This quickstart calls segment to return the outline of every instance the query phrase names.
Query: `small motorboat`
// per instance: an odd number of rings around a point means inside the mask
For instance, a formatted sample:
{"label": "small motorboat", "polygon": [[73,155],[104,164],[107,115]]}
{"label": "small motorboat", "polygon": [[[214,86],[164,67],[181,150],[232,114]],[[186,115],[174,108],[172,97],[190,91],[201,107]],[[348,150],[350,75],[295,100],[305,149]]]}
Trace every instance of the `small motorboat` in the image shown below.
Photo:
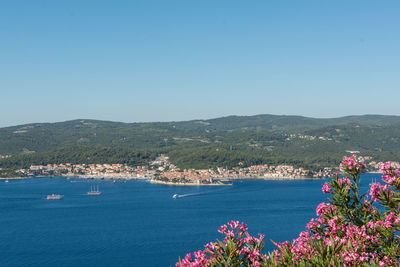
{"label": "small motorboat", "polygon": [[177,194],[175,194],[171,197],[174,199],[178,198],[180,196]]}
{"label": "small motorboat", "polygon": [[52,195],[47,195],[46,199],[49,200],[59,200],[63,198],[65,196],[56,194],[50,194]]}

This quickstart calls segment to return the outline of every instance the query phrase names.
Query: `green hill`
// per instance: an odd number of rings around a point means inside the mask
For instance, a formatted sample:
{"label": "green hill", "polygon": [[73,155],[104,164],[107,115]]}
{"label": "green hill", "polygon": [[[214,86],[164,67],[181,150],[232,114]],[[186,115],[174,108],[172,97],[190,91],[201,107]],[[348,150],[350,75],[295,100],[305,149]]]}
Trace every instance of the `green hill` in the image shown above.
{"label": "green hill", "polygon": [[[258,115],[254,116],[232,116],[208,120],[199,120],[176,122],[127,123],[92,120],[77,120],[53,123],[36,123],[10,127],[0,128],[0,155],[13,155],[9,158],[0,160],[0,167],[19,166],[35,162],[51,161],[55,162],[64,161],[75,162],[85,160],[107,162],[122,162],[132,164],[138,164],[150,159],[159,153],[169,154],[173,162],[185,168],[196,167],[235,166],[240,161],[250,164],[267,163],[291,163],[295,165],[316,168],[326,165],[335,165],[348,150],[356,150],[366,155],[373,155],[377,160],[386,158],[389,154],[397,160],[400,149],[400,117],[376,115],[351,116],[329,119],[320,119],[297,116]],[[135,158],[134,153],[148,156]],[[91,157],[86,154],[95,153]]]}

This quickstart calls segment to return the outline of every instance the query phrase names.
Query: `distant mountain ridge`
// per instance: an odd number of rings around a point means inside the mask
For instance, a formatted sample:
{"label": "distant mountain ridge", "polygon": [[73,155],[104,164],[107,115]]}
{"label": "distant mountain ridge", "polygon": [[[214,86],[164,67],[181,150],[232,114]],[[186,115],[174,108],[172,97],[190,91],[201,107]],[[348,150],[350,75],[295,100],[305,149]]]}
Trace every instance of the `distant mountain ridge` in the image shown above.
{"label": "distant mountain ridge", "polygon": [[230,130],[245,127],[262,127],[266,129],[273,128],[273,126],[284,126],[292,125],[319,126],[339,125],[351,123],[357,123],[365,125],[373,124],[374,125],[382,125],[400,122],[400,116],[392,115],[380,115],[374,114],[345,116],[334,118],[317,118],[294,115],[284,115],[258,114],[260,115],[242,116],[234,115],[204,120],[198,119],[183,121],[155,122],[136,122],[130,123],[88,119],[79,119],[50,123],[32,123],[20,125],[4,127],[0,128],[0,130],[7,129],[15,129],[36,126],[62,125],[69,127],[80,122],[87,125],[101,124],[101,126],[112,127],[122,126],[155,125],[171,125],[188,126],[190,125],[196,128],[196,125],[208,126],[212,125],[221,129]]}
{"label": "distant mountain ridge", "polygon": [[325,126],[340,125],[352,123],[356,123],[364,125],[383,125],[400,122],[400,116],[378,115],[371,115],[349,116],[334,118],[313,118],[301,116],[287,115],[277,115],[263,114],[265,115],[243,116],[230,116],[207,120],[204,121],[211,124],[209,125],[216,125],[217,129],[230,130],[245,128],[249,128],[269,130],[277,130],[282,129],[287,130],[318,127]]}
{"label": "distant mountain ridge", "polygon": [[229,133],[240,131],[251,132],[262,132],[268,135],[273,135],[277,133],[300,133],[323,127],[353,124],[365,126],[382,126],[400,123],[400,116],[372,115],[350,116],[326,119],[284,115],[267,115],[241,116],[231,116],[205,120],[198,120],[170,122],[129,123],[95,120],[80,119],[62,122],[50,123],[36,123],[0,128],[0,155],[18,153],[25,151],[41,151],[77,145],[94,145],[131,148],[150,148],[176,145],[180,145],[182,141],[191,139],[194,143],[205,142],[211,138],[211,142],[215,141],[213,135]]}

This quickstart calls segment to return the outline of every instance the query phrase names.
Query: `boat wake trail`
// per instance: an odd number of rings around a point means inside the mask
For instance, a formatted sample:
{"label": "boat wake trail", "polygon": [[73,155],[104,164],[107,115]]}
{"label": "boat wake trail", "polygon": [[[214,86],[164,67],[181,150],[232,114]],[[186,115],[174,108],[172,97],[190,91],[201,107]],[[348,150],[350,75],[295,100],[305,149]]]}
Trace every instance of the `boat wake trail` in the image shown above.
{"label": "boat wake trail", "polygon": [[177,195],[177,198],[181,198],[190,196],[201,195],[201,193],[190,193],[192,194],[187,194]]}
{"label": "boat wake trail", "polygon": [[215,190],[205,191],[203,192],[193,193],[178,195],[180,194],[174,194],[173,198],[176,199],[176,198],[180,198],[194,196],[203,195],[207,195],[215,193],[219,193],[219,192],[228,190],[230,188],[223,188],[225,189]]}

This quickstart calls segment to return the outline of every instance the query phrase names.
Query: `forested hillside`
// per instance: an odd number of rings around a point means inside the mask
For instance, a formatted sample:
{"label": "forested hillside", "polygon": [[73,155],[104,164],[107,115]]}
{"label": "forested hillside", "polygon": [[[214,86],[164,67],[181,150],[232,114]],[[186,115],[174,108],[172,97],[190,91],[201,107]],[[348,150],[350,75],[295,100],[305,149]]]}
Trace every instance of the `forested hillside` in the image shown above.
{"label": "forested hillside", "polygon": [[259,115],[255,116],[233,116],[208,120],[199,120],[179,122],[141,123],[126,123],[90,120],[78,120],[55,123],[38,123],[2,128],[0,130],[0,155],[10,157],[0,160],[0,168],[20,167],[35,163],[56,163],[65,162],[94,163],[98,162],[125,163],[132,165],[144,164],[161,153],[168,154],[172,162],[183,168],[234,167],[240,162],[245,165],[265,163],[286,163],[315,169],[320,167],[337,165],[347,151],[360,151],[361,154],[373,156],[377,160],[384,160],[390,156],[391,161],[399,159],[400,143],[400,117],[375,115],[353,116],[331,119],[319,119],[296,116]]}

